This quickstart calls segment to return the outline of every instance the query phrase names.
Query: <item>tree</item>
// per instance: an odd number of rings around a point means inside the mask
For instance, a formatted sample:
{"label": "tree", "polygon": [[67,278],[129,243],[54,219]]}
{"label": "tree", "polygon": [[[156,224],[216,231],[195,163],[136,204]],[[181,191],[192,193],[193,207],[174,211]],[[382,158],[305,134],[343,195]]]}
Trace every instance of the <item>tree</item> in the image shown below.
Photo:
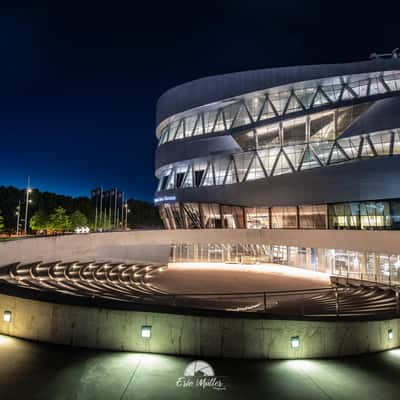
{"label": "tree", "polygon": [[57,207],[54,211],[50,216],[49,219],[49,223],[48,225],[51,230],[58,231],[66,231],[70,229],[71,229],[71,222],[69,217],[67,214],[65,209],[61,207]]}
{"label": "tree", "polygon": [[35,231],[39,230],[45,230],[49,228],[49,221],[47,215],[42,211],[37,211],[31,218],[29,224],[30,228]]}
{"label": "tree", "polygon": [[2,216],[2,212],[0,208],[0,231],[1,233],[4,229],[4,217]]}
{"label": "tree", "polygon": [[86,216],[81,212],[78,210],[77,210],[70,216],[71,226],[74,229],[78,227],[87,226],[88,224],[88,220]]}

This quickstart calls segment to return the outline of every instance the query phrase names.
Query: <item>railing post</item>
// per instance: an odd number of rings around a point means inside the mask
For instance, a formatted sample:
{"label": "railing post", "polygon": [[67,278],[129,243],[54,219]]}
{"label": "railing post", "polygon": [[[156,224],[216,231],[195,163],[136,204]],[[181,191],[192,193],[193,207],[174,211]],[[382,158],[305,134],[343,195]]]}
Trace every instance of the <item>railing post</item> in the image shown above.
{"label": "railing post", "polygon": [[266,292],[263,293],[264,307],[264,312],[267,312],[267,299]]}
{"label": "railing post", "polygon": [[302,296],[302,316],[306,315],[305,314],[305,302],[304,293]]}
{"label": "railing post", "polygon": [[395,294],[396,298],[396,314],[399,315],[400,311],[400,304],[399,293],[399,289],[397,286],[396,288]]}
{"label": "railing post", "polygon": [[337,286],[335,289],[335,300],[336,316],[338,319],[339,315],[339,294]]}

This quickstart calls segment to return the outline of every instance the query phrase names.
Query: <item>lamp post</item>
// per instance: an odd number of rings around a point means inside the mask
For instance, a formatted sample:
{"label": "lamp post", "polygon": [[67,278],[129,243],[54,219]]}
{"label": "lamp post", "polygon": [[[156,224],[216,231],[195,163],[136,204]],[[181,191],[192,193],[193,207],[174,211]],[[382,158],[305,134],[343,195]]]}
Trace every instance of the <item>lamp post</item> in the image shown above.
{"label": "lamp post", "polygon": [[17,222],[16,231],[16,235],[19,236],[19,228],[20,220],[21,204],[21,199],[20,201],[19,199],[16,213],[17,217]]}
{"label": "lamp post", "polygon": [[25,213],[24,228],[24,232],[26,236],[27,234],[27,226],[28,210],[30,199],[29,201],[29,196],[32,191],[32,190],[30,187],[30,177],[28,177],[28,183],[26,191],[26,196]]}
{"label": "lamp post", "polygon": [[128,208],[128,203],[125,203],[124,208],[125,206],[125,229],[127,229],[127,219],[128,213],[130,210]]}

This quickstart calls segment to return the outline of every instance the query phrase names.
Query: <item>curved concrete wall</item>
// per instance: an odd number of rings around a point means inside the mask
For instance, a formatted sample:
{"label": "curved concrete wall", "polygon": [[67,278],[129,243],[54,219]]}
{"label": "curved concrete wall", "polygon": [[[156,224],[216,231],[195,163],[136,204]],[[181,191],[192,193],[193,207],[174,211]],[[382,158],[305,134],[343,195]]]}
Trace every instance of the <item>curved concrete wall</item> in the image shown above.
{"label": "curved concrete wall", "polygon": [[156,172],[161,167],[168,164],[176,162],[198,158],[207,158],[217,154],[229,154],[241,151],[240,147],[231,135],[224,134],[222,135],[206,135],[189,138],[172,142],[166,143],[161,146],[157,147],[155,157],[155,168]]}
{"label": "curved concrete wall", "polygon": [[[55,304],[18,298],[0,294],[0,333],[33,340],[93,348],[207,357],[248,358],[260,358],[281,359],[330,357],[368,353],[399,347],[399,320],[352,322],[334,322],[304,321],[181,315],[151,312],[114,310]],[[142,325],[152,325],[151,339],[141,338],[141,329]],[[292,336],[299,336],[301,345],[297,348],[291,348],[291,340]],[[12,321],[8,323],[4,322],[2,317],[5,310],[12,312]],[[388,329],[394,331],[392,340],[388,339]]]}
{"label": "curved concrete wall", "polygon": [[328,77],[399,69],[399,59],[392,58],[388,59],[379,58],[365,61],[349,63],[317,65],[309,65],[262,69],[239,72],[202,78],[171,88],[160,97],[157,103],[157,125],[165,119],[171,116],[188,110],[197,107],[237,96],[248,93],[297,82],[322,79]]}
{"label": "curved concrete wall", "polygon": [[151,262],[164,263],[168,262],[171,244],[178,243],[219,243],[266,244],[335,249],[342,249],[383,253],[390,254],[399,254],[400,231],[317,230],[277,229],[263,230],[227,229],[206,229],[202,230],[140,230],[136,231],[48,237],[0,242],[0,266],[18,261],[22,262],[68,260],[105,260],[125,262]]}

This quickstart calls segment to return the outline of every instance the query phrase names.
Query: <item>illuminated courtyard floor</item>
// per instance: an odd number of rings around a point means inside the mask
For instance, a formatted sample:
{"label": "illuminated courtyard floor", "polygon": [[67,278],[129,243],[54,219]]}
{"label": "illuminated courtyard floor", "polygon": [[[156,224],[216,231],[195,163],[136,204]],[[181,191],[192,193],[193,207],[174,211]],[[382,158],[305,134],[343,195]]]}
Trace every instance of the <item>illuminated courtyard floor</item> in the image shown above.
{"label": "illuminated courtyard floor", "polygon": [[330,286],[329,274],[320,273],[300,268],[296,268],[284,265],[270,264],[247,265],[243,264],[205,263],[170,263],[167,270],[159,274],[154,275],[151,281],[153,285],[170,293],[206,293],[251,292],[277,290],[288,290],[317,288]]}
{"label": "illuminated courtyard floor", "polygon": [[400,388],[400,349],[366,356],[345,358],[336,360],[251,361],[206,359],[227,386],[225,391],[210,389],[177,387],[176,382],[182,375],[191,358],[142,354],[99,351],[36,343],[0,335],[0,399],[38,399],[42,400],[71,399],[136,399],[245,399],[352,399],[397,399]]}

